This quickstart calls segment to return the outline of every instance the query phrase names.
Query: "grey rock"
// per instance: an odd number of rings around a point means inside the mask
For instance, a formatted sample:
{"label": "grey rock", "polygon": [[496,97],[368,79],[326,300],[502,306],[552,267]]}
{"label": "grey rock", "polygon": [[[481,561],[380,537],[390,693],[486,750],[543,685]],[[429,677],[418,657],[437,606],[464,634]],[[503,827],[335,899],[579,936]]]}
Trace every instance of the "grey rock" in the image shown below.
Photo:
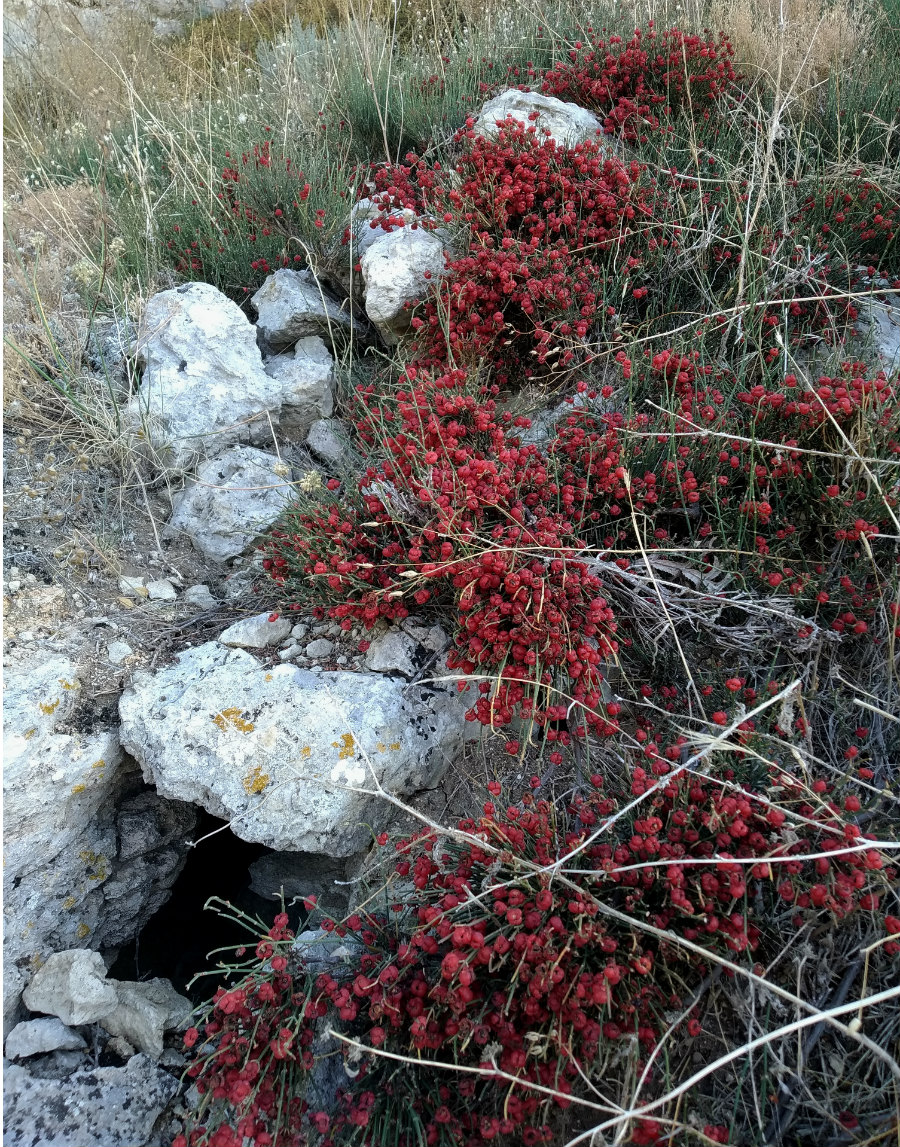
{"label": "grey rock", "polygon": [[348,455],[347,436],[348,431],[345,423],[338,419],[324,418],[312,422],[306,440],[306,446],[315,457],[327,464],[336,465],[342,462]]}
{"label": "grey rock", "polygon": [[286,663],[267,668],[248,653],[211,642],[182,653],[174,663],[154,672],[137,672],[120,700],[122,743],[141,765],[146,778],[165,797],[197,802],[214,815],[230,821],[234,833],[281,851],[317,852],[346,857],[369,845],[374,831],[392,820],[393,809],[383,801],[352,790],[373,784],[372,772],[386,790],[406,797],[435,783],[466,738],[465,706],[453,690],[413,688],[398,679],[345,672],[310,672]]}
{"label": "grey rock", "polygon": [[122,1036],[114,1036],[107,1041],[105,1047],[106,1052],[117,1057],[121,1060],[126,1061],[130,1060],[136,1053],[136,1048],[129,1043],[127,1039]]}
{"label": "grey rock", "polygon": [[351,318],[323,288],[310,270],[298,271],[280,269],[266,279],[251,301],[258,314],[257,329],[264,345],[271,350],[283,349],[309,335],[320,335],[333,341],[336,334],[346,332],[351,326]]}
{"label": "grey rock", "polygon": [[291,636],[299,640],[306,636],[308,632],[308,626],[299,622],[293,626],[291,630]]}
{"label": "grey rock", "polygon": [[383,221],[385,213],[379,204],[367,197],[358,201],[351,210],[349,223],[353,244],[352,253],[354,257],[352,262],[358,262],[361,256],[379,239],[417,221],[418,217],[415,211],[407,208],[389,212],[390,218],[396,220],[388,229]]}
{"label": "grey rock", "polygon": [[426,298],[431,285],[446,273],[445,243],[437,233],[420,228],[405,227],[377,239],[362,255],[361,266],[364,285],[364,303],[366,312],[386,343],[393,345],[408,331],[412,317],[410,307]]}
{"label": "grey rock", "polygon": [[857,332],[866,351],[875,357],[874,370],[883,369],[889,378],[900,369],[900,302],[891,302],[900,296],[887,295],[880,298],[862,299],[856,302],[859,313],[857,321]]}
{"label": "grey rock", "polygon": [[204,610],[214,609],[218,604],[217,600],[212,594],[209,588],[206,584],[197,584],[187,587],[182,596],[182,601],[199,609]]}
{"label": "grey rock", "polygon": [[123,664],[127,659],[133,655],[134,651],[130,645],[123,641],[112,641],[107,646],[107,657],[112,664],[117,666]]}
{"label": "grey rock", "polygon": [[147,578],[144,576],[122,576],[119,580],[119,589],[124,594],[135,596],[144,597],[148,597],[147,586]]}
{"label": "grey rock", "polygon": [[279,644],[291,632],[291,623],[289,619],[282,617],[270,622],[271,613],[263,613],[241,620],[228,627],[219,637],[219,642],[225,646],[255,649],[262,649]]}
{"label": "grey rock", "polygon": [[177,469],[186,469],[197,460],[217,453],[238,442],[264,442],[271,439],[272,424],[277,424],[280,401],[280,385],[265,372],[254,329],[238,306],[209,284],[194,282],[157,294],[148,302],[137,350],[145,365],[140,389],[128,406],[128,419],[134,433],[151,446],[159,463]]}
{"label": "grey rock", "polygon": [[101,1026],[112,1035],[122,1037],[134,1047],[155,1059],[162,1055],[164,1033],[184,1026],[193,1009],[191,1001],[176,992],[169,980],[161,978],[138,982],[113,981],[117,996],[116,1008],[100,1019]]}
{"label": "grey rock", "polygon": [[431,653],[442,653],[450,643],[450,639],[443,628],[436,624],[430,627],[415,621],[411,618],[407,618],[400,622],[401,629]]}
{"label": "grey rock", "polygon": [[282,892],[287,901],[315,895],[320,909],[336,916],[342,915],[348,910],[351,888],[345,883],[356,877],[366,853],[340,859],[300,852],[268,852],[250,865],[251,891],[266,899],[280,899]]}
{"label": "grey rock", "polygon": [[68,1078],[73,1072],[86,1069],[91,1066],[91,1062],[84,1051],[67,1051],[60,1050],[32,1058],[26,1068],[35,1079],[62,1081]]}
{"label": "grey rock", "polygon": [[75,950],[53,953],[36,973],[23,994],[24,1003],[31,1011],[58,1016],[64,1024],[77,1026],[97,1021],[110,1013],[117,1004],[116,987],[106,979],[107,970],[103,959],[98,952],[82,949]]}
{"label": "grey rock", "polygon": [[187,535],[196,548],[207,557],[220,562],[239,555],[260,534],[277,520],[292,497],[291,468],[275,456],[241,444],[198,466],[196,478],[174,497],[172,514],[163,536]]}
{"label": "grey rock", "polygon": [[15,1060],[59,1050],[78,1050],[86,1048],[86,1043],[79,1033],[68,1027],[56,1016],[21,1022],[12,1030],[6,1040],[5,1053],[8,1059]]}
{"label": "grey rock", "polygon": [[308,644],[305,649],[306,656],[312,659],[322,659],[330,656],[334,649],[334,643],[324,638],[319,638]]}
{"label": "grey rock", "polygon": [[[495,138],[501,121],[511,116],[527,129],[536,124],[538,138],[550,138],[563,147],[572,148],[586,140],[603,141],[603,125],[597,116],[579,105],[534,92],[523,92],[516,89],[508,89],[485,103],[475,123],[475,133]],[[536,122],[528,119],[533,112],[539,113]]]}
{"label": "grey rock", "polygon": [[150,1140],[154,1125],[178,1090],[178,1081],[144,1055],[136,1055],[123,1067],[80,1070],[61,1080],[35,1078],[27,1069],[15,1065],[4,1072],[4,1147],[143,1147]]}
{"label": "grey rock", "polygon": [[290,661],[299,657],[302,653],[302,647],[298,644],[294,643],[280,650],[278,656],[281,661]]}
{"label": "grey rock", "polygon": [[299,339],[292,351],[274,356],[265,363],[266,372],[279,383],[282,406],[280,424],[283,430],[302,439],[316,419],[329,418],[333,410],[333,359],[323,340],[316,335]]}
{"label": "grey rock", "polygon": [[159,579],[148,583],[146,587],[148,598],[153,601],[163,601],[170,602],[176,600],[177,594],[174,586],[170,580],[166,579]]}
{"label": "grey rock", "polygon": [[371,643],[366,656],[366,667],[374,672],[390,674],[399,673],[408,678],[415,676],[417,669],[414,657],[417,644],[410,636],[398,629],[392,628],[375,638]]}

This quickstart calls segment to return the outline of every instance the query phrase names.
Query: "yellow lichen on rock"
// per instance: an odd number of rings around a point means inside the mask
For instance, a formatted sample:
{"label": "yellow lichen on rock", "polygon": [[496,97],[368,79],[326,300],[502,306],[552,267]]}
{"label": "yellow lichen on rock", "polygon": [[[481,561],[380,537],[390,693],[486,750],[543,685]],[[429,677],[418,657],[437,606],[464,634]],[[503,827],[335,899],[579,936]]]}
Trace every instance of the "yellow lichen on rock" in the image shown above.
{"label": "yellow lichen on rock", "polygon": [[258,794],[264,791],[270,782],[270,775],[262,772],[261,766],[258,765],[243,779],[242,786],[247,793],[251,795]]}
{"label": "yellow lichen on rock", "polygon": [[241,710],[237,707],[231,707],[211,716],[212,721],[222,732],[226,732],[230,727],[246,734],[254,731],[254,724],[244,719],[241,714]]}

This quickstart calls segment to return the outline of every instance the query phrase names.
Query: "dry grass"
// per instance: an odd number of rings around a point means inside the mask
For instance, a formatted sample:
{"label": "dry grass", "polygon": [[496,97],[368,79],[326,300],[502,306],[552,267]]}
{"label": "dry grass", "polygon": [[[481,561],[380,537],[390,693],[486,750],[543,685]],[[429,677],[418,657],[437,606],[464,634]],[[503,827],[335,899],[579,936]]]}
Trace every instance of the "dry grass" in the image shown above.
{"label": "dry grass", "polygon": [[97,189],[83,183],[22,191],[5,203],[4,272],[4,410],[11,408],[20,417],[40,422],[47,416],[48,386],[36,368],[53,371],[79,363],[89,330],[90,316],[84,301],[85,292],[98,285],[103,272],[95,260],[104,225],[102,205]]}
{"label": "dry grass", "polygon": [[864,52],[871,21],[863,9],[850,10],[846,5],[836,4],[823,5],[820,0],[746,0],[713,0],[709,15],[710,24],[727,32],[736,50],[736,60],[741,70],[754,77],[762,76],[773,89],[777,84],[782,92],[791,89],[795,95],[805,100],[813,98],[816,89],[825,83],[830,75],[848,67]]}

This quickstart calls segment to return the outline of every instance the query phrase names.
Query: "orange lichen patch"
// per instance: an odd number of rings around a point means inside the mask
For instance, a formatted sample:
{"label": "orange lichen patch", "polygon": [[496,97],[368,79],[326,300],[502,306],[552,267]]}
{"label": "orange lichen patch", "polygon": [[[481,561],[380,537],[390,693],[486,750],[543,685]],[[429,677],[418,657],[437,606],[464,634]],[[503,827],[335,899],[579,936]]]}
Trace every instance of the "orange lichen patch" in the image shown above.
{"label": "orange lichen patch", "polygon": [[301,748],[301,756],[304,758],[309,758],[311,755],[311,746],[307,745]]}
{"label": "orange lichen patch", "polygon": [[91,765],[92,769],[101,769],[105,768],[105,759],[100,758]]}
{"label": "orange lichen patch", "polygon": [[25,740],[29,740],[37,733],[37,728],[33,727],[25,732],[23,736]]}
{"label": "orange lichen patch", "polygon": [[263,774],[261,768],[258,764],[242,781],[242,786],[247,794],[258,794],[264,791],[270,782],[270,775],[267,773]]}
{"label": "orange lichen patch", "polygon": [[232,707],[213,715],[211,719],[221,731],[225,732],[231,727],[245,734],[254,731],[254,725],[242,717],[240,708]]}
{"label": "orange lichen patch", "polygon": [[43,702],[39,703],[39,707],[42,713],[46,715],[52,714],[58,707],[60,703],[60,698],[58,698],[52,702]]}
{"label": "orange lichen patch", "polygon": [[401,747],[401,742],[391,742],[388,748],[392,751],[399,751]]}
{"label": "orange lichen patch", "polygon": [[273,679],[273,674],[269,672],[267,672],[264,677],[264,679],[267,683]]}
{"label": "orange lichen patch", "polygon": [[62,908],[66,910],[70,910],[75,907],[77,902],[75,897],[70,895],[62,903]]}
{"label": "orange lichen patch", "polygon": [[339,760],[353,759],[356,754],[355,743],[353,735],[349,733],[344,733],[341,738],[341,743],[339,755]]}
{"label": "orange lichen patch", "polygon": [[78,682],[70,682],[65,679],[58,679],[60,684],[62,688],[68,691],[79,688]]}
{"label": "orange lichen patch", "polygon": [[79,940],[86,938],[90,933],[91,929],[86,923],[82,922],[77,927],[76,934]]}
{"label": "orange lichen patch", "polygon": [[386,750],[386,745],[382,742],[378,742],[376,746],[376,751],[383,754]]}
{"label": "orange lichen patch", "polygon": [[80,793],[85,791],[87,786],[82,783],[73,786],[71,792],[74,794]]}

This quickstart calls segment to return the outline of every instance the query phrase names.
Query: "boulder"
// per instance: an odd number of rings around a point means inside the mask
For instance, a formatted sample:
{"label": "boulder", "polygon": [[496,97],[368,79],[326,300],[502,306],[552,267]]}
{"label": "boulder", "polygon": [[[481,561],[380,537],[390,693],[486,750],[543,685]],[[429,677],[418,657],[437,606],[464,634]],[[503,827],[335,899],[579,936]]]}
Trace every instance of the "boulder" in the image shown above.
{"label": "boulder", "polygon": [[107,969],[102,957],[98,952],[82,949],[52,953],[37,971],[23,994],[24,1003],[31,1011],[57,1016],[64,1024],[77,1026],[94,1022],[109,1014],[117,1005],[116,987],[106,979]]}
{"label": "boulder", "polygon": [[416,643],[413,638],[399,629],[391,628],[374,639],[371,643],[366,655],[366,667],[374,672],[390,674],[397,673],[409,678],[415,676],[417,669],[415,657]]}
{"label": "boulder", "polygon": [[175,991],[169,980],[161,978],[138,982],[111,981],[115,986],[117,1001],[115,1008],[100,1019],[101,1026],[112,1035],[127,1040],[130,1045],[157,1060],[162,1055],[164,1033],[184,1026],[193,1009],[192,1002]]}
{"label": "boulder", "polygon": [[289,635],[292,629],[292,623],[290,619],[278,616],[271,621],[272,614],[265,612],[254,616],[242,619],[225,629],[219,637],[219,642],[225,646],[261,649],[277,645]]}
{"label": "boulder", "polygon": [[409,328],[411,319],[410,306],[423,300],[428,293],[430,285],[446,273],[446,246],[440,234],[420,228],[405,227],[380,237],[367,248],[361,259],[365,311],[387,344],[394,345]]}
{"label": "boulder", "polygon": [[265,371],[279,384],[282,403],[280,425],[283,431],[302,439],[316,420],[330,417],[334,407],[332,391],[334,362],[331,354],[322,339],[317,336],[308,336],[299,340],[291,351],[274,356],[266,362]]}
{"label": "boulder", "polygon": [[[499,123],[511,116],[527,128],[536,126],[538,138],[549,138],[560,146],[572,148],[587,140],[602,142],[604,129],[601,120],[588,110],[576,104],[534,92],[525,92],[515,89],[508,89],[485,103],[476,121],[474,129],[476,133],[491,138],[497,137]],[[536,112],[536,121],[530,118]]]}
{"label": "boulder", "polygon": [[291,468],[277,457],[249,446],[239,445],[198,466],[196,476],[173,498],[173,512],[164,531],[164,537],[188,536],[197,550],[212,560],[223,562],[240,554],[260,534],[276,521],[292,497]]}
{"label": "boulder", "polygon": [[145,365],[141,385],[126,411],[133,430],[148,441],[162,463],[176,469],[188,469],[197,459],[216,454],[238,442],[264,442],[271,439],[273,421],[277,425],[281,386],[265,372],[254,329],[239,307],[210,284],[194,282],[153,295],[147,305],[136,353]]}
{"label": "boulder", "polygon": [[[144,791],[139,772],[123,763],[117,731],[71,732],[80,722],[80,685],[74,664],[55,656],[23,673],[8,673],[5,680],[4,859],[4,1014],[7,1024],[15,1017],[19,996],[29,974],[54,951],[111,946],[129,941],[165,900],[186,856],[186,836],[196,821],[195,810]],[[128,842],[128,826],[136,815],[142,821],[143,845],[138,849]]]}
{"label": "boulder", "polygon": [[59,1050],[67,1051],[84,1049],[87,1045],[80,1034],[68,1027],[56,1015],[18,1023],[6,1038],[5,1051],[6,1057],[11,1060],[22,1059]]}
{"label": "boulder", "polygon": [[451,690],[412,687],[398,679],[347,672],[312,672],[284,662],[268,669],[248,653],[211,642],[182,653],[175,662],[154,672],[137,672],[120,700],[122,742],[141,764],[146,778],[164,795],[197,803],[226,821],[237,835],[277,850],[311,852],[344,858],[362,850],[394,816],[393,807],[378,797],[352,789],[374,789],[376,780],[389,792],[403,798],[435,784],[466,736],[465,706]]}
{"label": "boulder", "polygon": [[351,316],[324,290],[311,270],[296,271],[288,269],[281,269],[267,277],[261,288],[250,299],[257,312],[257,332],[264,349],[270,352],[285,349],[306,336],[317,335],[323,336],[333,343],[337,334],[347,334],[351,328]]}
{"label": "boulder", "polygon": [[125,1066],[77,1070],[64,1079],[36,1078],[25,1067],[13,1066],[4,1071],[4,1147],[143,1147],[151,1138],[155,1123],[178,1091],[178,1080],[142,1054],[131,1058]]}

